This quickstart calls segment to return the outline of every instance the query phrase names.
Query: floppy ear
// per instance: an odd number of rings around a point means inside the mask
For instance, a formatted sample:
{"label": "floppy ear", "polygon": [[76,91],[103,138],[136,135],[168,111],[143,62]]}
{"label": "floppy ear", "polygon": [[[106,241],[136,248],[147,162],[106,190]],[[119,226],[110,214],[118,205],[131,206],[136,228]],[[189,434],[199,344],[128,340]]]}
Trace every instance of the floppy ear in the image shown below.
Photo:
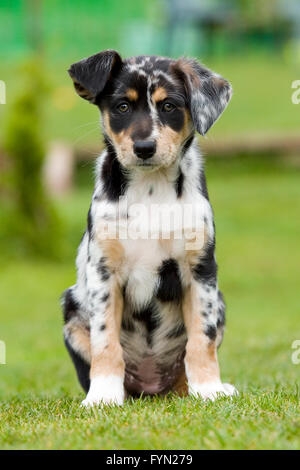
{"label": "floppy ear", "polygon": [[113,50],[107,50],[91,56],[76,63],[72,64],[68,71],[73,81],[76,92],[83,98],[93,103],[96,103],[97,98],[104,88],[107,82],[115,70],[121,67],[122,63],[122,60],[119,54]]}
{"label": "floppy ear", "polygon": [[173,69],[177,77],[183,80],[186,89],[191,116],[196,130],[202,135],[205,135],[208,130],[219,117],[226,107],[232,95],[232,90],[231,86],[225,79],[206,68],[196,61],[183,58],[174,63]]}

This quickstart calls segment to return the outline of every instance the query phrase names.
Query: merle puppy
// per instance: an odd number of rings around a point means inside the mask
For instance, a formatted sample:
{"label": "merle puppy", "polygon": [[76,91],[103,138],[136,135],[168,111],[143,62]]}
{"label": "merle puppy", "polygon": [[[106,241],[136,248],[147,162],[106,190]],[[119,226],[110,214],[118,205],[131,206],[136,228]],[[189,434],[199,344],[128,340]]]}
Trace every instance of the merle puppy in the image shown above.
{"label": "merle puppy", "polygon": [[[194,60],[182,59],[176,60],[153,56],[140,56],[123,60],[116,51],[106,50],[72,65],[69,71],[77,93],[100,108],[106,148],[97,161],[95,187],[88,215],[87,228],[79,247],[77,259],[77,283],[64,292],[63,299],[65,344],[74,363],[80,383],[87,393],[83,405],[106,404],[122,405],[127,395],[165,393],[171,390],[209,399],[236,393],[234,386],[221,382],[216,350],[222,341],[225,318],[225,307],[222,295],[218,288],[213,214],[208,196],[202,160],[197,147],[196,131],[204,135],[224,110],[231,97],[232,91],[229,83]],[[130,210],[137,202],[145,207],[167,205],[201,207],[202,239],[204,243],[187,248],[185,236],[175,238],[171,232],[168,237],[127,237],[113,236],[107,227],[112,224],[123,225],[130,220]]]}

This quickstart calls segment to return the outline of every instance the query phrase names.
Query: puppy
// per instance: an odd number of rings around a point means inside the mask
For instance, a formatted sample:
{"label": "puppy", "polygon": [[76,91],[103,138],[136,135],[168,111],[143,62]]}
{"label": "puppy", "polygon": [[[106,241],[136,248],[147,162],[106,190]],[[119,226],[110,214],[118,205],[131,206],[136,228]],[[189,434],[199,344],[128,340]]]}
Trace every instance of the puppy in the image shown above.
{"label": "puppy", "polygon": [[[221,382],[216,350],[222,341],[225,319],[225,307],[222,295],[218,287],[213,214],[208,195],[202,160],[197,147],[196,131],[204,135],[224,110],[231,97],[232,91],[228,82],[196,61],[183,58],[178,60],[153,56],[140,56],[123,60],[116,51],[106,50],[72,65],[69,69],[77,94],[100,108],[106,149],[97,160],[95,187],[87,220],[87,228],[79,247],[77,259],[77,282],[63,293],[64,340],[75,366],[80,384],[88,394],[82,405],[111,404],[122,405],[127,395],[166,393],[170,391],[210,399],[237,393],[233,386]],[[166,210],[172,208],[172,214],[155,217],[162,208]],[[176,211],[176,223],[167,225]],[[184,213],[183,217],[177,217],[177,211]],[[149,228],[145,237],[145,226]]]}

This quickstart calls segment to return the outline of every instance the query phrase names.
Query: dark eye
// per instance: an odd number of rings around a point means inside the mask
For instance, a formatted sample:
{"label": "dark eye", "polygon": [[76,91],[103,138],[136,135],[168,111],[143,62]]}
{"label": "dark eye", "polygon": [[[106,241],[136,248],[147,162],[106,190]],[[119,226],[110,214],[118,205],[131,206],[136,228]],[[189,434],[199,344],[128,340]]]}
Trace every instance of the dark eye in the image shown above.
{"label": "dark eye", "polygon": [[166,102],[164,103],[163,103],[162,107],[162,111],[165,112],[170,112],[174,110],[175,108],[175,107],[172,103]]}
{"label": "dark eye", "polygon": [[117,107],[117,108],[121,113],[125,113],[129,110],[129,106],[128,104],[124,102],[124,103],[119,104]]}

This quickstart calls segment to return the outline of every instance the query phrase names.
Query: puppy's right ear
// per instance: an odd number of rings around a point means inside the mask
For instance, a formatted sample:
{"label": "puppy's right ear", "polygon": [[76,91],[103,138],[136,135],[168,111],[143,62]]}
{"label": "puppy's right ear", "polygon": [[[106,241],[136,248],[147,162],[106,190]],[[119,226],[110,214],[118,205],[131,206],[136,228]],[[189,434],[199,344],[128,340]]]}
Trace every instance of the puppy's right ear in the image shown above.
{"label": "puppy's right ear", "polygon": [[68,71],[73,81],[75,89],[79,96],[95,104],[99,95],[103,90],[113,72],[114,72],[121,68],[122,60],[119,54],[113,50],[107,50],[91,56],[76,63],[72,64]]}

